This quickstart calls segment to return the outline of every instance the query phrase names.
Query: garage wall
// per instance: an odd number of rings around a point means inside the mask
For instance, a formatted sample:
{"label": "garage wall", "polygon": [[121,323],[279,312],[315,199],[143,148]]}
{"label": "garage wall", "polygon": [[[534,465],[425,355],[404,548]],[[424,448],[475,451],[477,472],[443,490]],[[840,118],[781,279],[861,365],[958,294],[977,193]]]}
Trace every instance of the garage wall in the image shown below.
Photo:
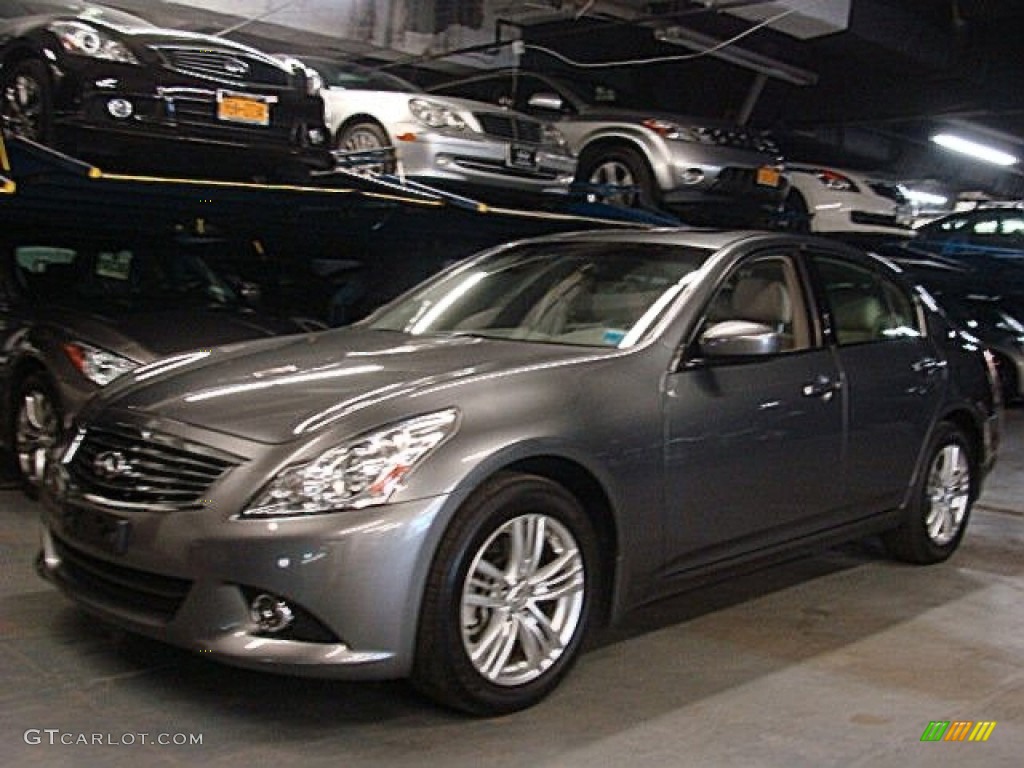
{"label": "garage wall", "polygon": [[176,4],[194,6],[203,10],[255,19],[282,26],[342,39],[370,43],[376,46],[416,55],[429,51],[448,50],[490,42],[493,38],[496,4],[482,0],[323,0],[187,0],[176,0]]}

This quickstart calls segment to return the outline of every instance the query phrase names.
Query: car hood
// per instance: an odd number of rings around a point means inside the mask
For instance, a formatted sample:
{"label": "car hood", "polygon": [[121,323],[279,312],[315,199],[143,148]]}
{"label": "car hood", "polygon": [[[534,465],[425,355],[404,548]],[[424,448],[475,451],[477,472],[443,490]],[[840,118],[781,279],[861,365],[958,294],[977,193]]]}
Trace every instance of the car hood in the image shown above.
{"label": "car hood", "polygon": [[352,328],[247,344],[196,356],[195,362],[159,363],[124,376],[105,391],[103,401],[116,407],[158,416],[263,443],[283,443],[324,428],[353,412],[442,385],[451,392],[450,402],[458,402],[457,386],[493,386],[495,376],[607,355],[611,350],[492,340],[462,336],[415,337],[395,332]]}
{"label": "car hood", "polygon": [[641,123],[646,120],[656,119],[677,123],[685,127],[697,126],[723,129],[755,135],[762,133],[759,129],[744,127],[723,120],[701,116],[686,115],[677,113],[604,106],[591,106],[583,106],[578,116],[569,116],[569,120]]}
{"label": "car hood", "polygon": [[542,123],[538,119],[491,103],[427,92],[413,91],[404,92],[398,91],[343,88],[336,86],[329,86],[322,91],[322,97],[329,103],[334,103],[343,108],[348,107],[347,111],[354,111],[348,105],[353,102],[371,105],[378,104],[382,101],[395,101],[404,104],[409,100],[416,98],[442,105],[457,112],[483,114],[496,114],[531,123]]}
{"label": "car hood", "polygon": [[197,348],[220,346],[250,339],[300,332],[294,323],[262,315],[246,309],[190,307],[186,308],[135,312],[85,312],[69,308],[51,308],[42,319],[46,324],[61,327],[63,335],[71,339],[94,344],[141,363],[147,363],[159,358]]}

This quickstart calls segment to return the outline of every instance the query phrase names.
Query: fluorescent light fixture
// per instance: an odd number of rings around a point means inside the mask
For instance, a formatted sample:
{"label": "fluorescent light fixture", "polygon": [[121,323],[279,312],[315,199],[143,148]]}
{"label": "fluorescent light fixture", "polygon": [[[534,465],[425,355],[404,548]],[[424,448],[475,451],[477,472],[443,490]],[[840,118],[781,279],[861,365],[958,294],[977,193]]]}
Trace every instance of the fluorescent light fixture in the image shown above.
{"label": "fluorescent light fixture", "polygon": [[900,190],[910,203],[921,205],[941,206],[946,204],[950,201],[947,196],[942,195],[911,188],[900,185]]}
{"label": "fluorescent light fixture", "polygon": [[943,147],[983,161],[1002,166],[1009,166],[1015,164],[1020,160],[1015,156],[986,145],[975,142],[953,134],[941,133],[932,136],[930,140]]}

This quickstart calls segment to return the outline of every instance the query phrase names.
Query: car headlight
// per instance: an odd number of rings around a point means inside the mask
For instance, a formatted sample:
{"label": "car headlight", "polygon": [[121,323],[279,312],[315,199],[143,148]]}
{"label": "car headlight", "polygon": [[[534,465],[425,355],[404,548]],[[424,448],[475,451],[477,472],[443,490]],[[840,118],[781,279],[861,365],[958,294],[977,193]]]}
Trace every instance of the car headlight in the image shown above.
{"label": "car headlight", "polygon": [[817,170],[815,174],[819,181],[829,189],[836,191],[859,193],[860,189],[851,179],[839,173],[829,170]]}
{"label": "car headlight", "polygon": [[63,345],[64,351],[75,368],[90,381],[100,386],[105,386],[121,375],[138,367],[138,363],[115,353],[81,342],[71,342]]}
{"label": "car headlight", "polygon": [[48,28],[57,36],[65,50],[71,54],[103,59],[130,64],[139,64],[138,60],[124,44],[92,26],[79,21],[55,21]]}
{"label": "car headlight", "polygon": [[326,451],[313,461],[286,469],[277,475],[253,500],[241,514],[241,518],[267,518],[320,514],[385,504],[408,476],[432,450],[454,433],[457,421],[456,409],[447,409],[406,420],[363,435]]}
{"label": "car headlight", "polygon": [[409,101],[409,110],[416,119],[428,126],[434,128],[446,128],[460,131],[468,129],[464,119],[454,110],[443,104],[425,99],[416,98]]}
{"label": "car headlight", "polygon": [[647,128],[667,139],[694,142],[699,142],[702,140],[698,132],[685,127],[677,123],[665,120],[652,118],[644,120],[642,124]]}

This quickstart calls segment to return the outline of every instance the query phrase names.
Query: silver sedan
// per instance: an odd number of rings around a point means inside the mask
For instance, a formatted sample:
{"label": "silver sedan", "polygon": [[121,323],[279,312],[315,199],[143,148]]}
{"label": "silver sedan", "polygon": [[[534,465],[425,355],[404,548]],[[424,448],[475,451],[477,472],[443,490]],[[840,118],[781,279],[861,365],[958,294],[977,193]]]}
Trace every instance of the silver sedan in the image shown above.
{"label": "silver sedan", "polygon": [[551,124],[502,107],[466,99],[427,94],[413,84],[391,74],[352,64],[314,57],[303,57],[301,62],[324,82],[321,93],[325,106],[325,118],[336,149],[347,155],[378,152],[383,161],[364,163],[361,168],[400,175],[422,183],[454,187],[476,193],[506,192],[567,195],[576,171],[576,160],[560,131]]}
{"label": "silver sedan", "polygon": [[880,532],[893,555],[918,564],[942,561],[956,550],[1000,440],[991,366],[972,339],[956,332],[923,289],[912,288],[889,263],[827,241],[782,234],[651,231],[565,235],[504,246],[455,266],[353,327],[177,355],[124,374],[91,403],[48,473],[40,570],[82,607],[114,624],[245,667],[353,679],[406,677],[440,702],[477,714],[501,714],[529,706],[553,691],[577,657],[588,630],[717,571],[791,550]]}

